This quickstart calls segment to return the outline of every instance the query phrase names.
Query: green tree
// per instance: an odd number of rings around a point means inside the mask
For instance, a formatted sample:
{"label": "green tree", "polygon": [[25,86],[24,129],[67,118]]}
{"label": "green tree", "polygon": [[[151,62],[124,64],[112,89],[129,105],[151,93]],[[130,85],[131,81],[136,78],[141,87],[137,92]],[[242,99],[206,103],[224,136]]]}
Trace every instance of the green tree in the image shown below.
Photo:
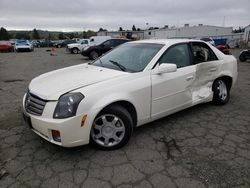
{"label": "green tree", "polygon": [[30,35],[26,32],[18,32],[15,36],[16,39],[23,39],[30,40]]}
{"label": "green tree", "polygon": [[136,28],[134,24],[132,27],[132,31],[136,31]]}
{"label": "green tree", "polygon": [[60,40],[66,39],[65,38],[64,33],[60,32],[62,33],[59,33],[58,38]]}
{"label": "green tree", "polygon": [[87,39],[93,36],[96,36],[98,34],[94,31],[90,30],[86,31],[83,31],[82,36],[82,38]]}
{"label": "green tree", "polygon": [[6,29],[2,27],[1,26],[0,33],[0,40],[9,40],[10,39],[10,35]]}
{"label": "green tree", "polygon": [[86,39],[87,37],[87,33],[88,32],[84,31],[82,33],[82,38]]}
{"label": "green tree", "polygon": [[91,30],[88,30],[86,33],[87,37],[85,38],[89,38],[93,36],[96,36],[96,32]]}
{"label": "green tree", "polygon": [[105,30],[101,27],[100,29],[99,27],[99,31],[103,31]]}
{"label": "green tree", "polygon": [[75,33],[67,33],[67,37],[71,39],[76,38]]}
{"label": "green tree", "polygon": [[37,28],[34,28],[32,34],[32,38],[35,39],[40,39],[40,36],[37,30],[35,29]]}

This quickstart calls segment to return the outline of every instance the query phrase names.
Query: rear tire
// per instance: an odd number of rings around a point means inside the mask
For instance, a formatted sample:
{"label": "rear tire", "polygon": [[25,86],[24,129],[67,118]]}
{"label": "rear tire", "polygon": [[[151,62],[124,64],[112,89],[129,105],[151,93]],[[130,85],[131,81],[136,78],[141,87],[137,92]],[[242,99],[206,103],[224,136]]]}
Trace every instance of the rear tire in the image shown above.
{"label": "rear tire", "polygon": [[99,56],[99,54],[95,51],[91,51],[93,52],[90,52],[89,58],[92,60],[94,60],[98,58]]}
{"label": "rear tire", "polygon": [[213,103],[219,105],[223,105],[227,103],[229,101],[230,97],[230,91],[229,87],[226,82],[222,79],[216,79],[213,84],[212,88],[214,93],[213,96]]}
{"label": "rear tire", "polygon": [[120,148],[126,144],[131,136],[133,131],[133,122],[131,116],[127,110],[122,107],[117,105],[113,105],[113,106],[108,107],[99,113],[96,117],[92,126],[91,132],[90,135],[90,143],[91,143],[96,147],[102,150],[112,150]]}
{"label": "rear tire", "polygon": [[241,62],[245,62],[246,61],[246,57],[242,54],[240,54],[239,59]]}

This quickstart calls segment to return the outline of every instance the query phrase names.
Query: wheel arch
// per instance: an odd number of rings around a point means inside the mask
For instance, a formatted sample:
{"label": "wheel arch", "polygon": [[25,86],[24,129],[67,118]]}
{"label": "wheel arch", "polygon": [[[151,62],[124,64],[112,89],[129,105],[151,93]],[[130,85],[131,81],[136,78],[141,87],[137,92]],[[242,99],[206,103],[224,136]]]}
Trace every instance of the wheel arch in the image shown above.
{"label": "wheel arch", "polygon": [[79,47],[74,46],[74,47],[70,49],[72,53],[74,49],[77,49],[79,53],[80,51]]}
{"label": "wheel arch", "polygon": [[98,49],[94,48],[95,49],[91,49],[89,52],[89,54],[94,51],[95,52],[99,54],[97,55],[100,55],[100,51]]}
{"label": "wheel arch", "polygon": [[118,100],[106,105],[98,112],[96,118],[101,112],[102,114],[102,111],[110,107],[110,106],[117,105],[118,105],[126,109],[131,116],[133,121],[133,126],[136,126],[138,121],[137,116],[137,112],[135,106],[130,102],[126,100]]}
{"label": "wheel arch", "polygon": [[233,80],[232,76],[226,75],[222,75],[220,76],[217,78],[216,78],[213,83],[215,82],[215,80],[219,80],[220,79],[224,81],[225,81],[226,85],[227,85],[229,90],[230,90],[233,84]]}

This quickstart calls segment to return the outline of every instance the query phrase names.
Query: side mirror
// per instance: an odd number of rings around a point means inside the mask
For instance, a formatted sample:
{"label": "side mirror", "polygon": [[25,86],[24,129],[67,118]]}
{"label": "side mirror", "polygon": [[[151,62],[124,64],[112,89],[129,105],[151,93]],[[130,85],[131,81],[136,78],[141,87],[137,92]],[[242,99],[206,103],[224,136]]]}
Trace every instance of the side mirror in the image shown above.
{"label": "side mirror", "polygon": [[155,73],[157,74],[161,74],[166,73],[175,72],[177,71],[177,67],[176,64],[166,63],[161,63],[157,68],[156,66],[156,70]]}

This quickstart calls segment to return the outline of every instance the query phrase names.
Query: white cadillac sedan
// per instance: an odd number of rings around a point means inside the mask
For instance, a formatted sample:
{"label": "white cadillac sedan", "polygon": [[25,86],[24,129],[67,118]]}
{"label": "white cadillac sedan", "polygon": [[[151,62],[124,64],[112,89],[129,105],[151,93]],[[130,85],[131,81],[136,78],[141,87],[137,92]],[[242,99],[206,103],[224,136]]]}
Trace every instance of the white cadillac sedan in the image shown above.
{"label": "white cadillac sedan", "polygon": [[226,104],[229,100],[231,90],[237,79],[237,61],[233,56],[224,54],[208,43],[199,40],[177,39],[170,40],[146,40],[126,43],[118,47],[91,63],[74,66],[50,72],[37,77],[31,81],[28,90],[23,99],[24,118],[34,132],[50,142],[65,147],[72,147],[92,143],[99,148],[107,150],[120,148],[127,143],[135,127],[139,126],[200,103],[212,101],[216,104],[221,105]]}

